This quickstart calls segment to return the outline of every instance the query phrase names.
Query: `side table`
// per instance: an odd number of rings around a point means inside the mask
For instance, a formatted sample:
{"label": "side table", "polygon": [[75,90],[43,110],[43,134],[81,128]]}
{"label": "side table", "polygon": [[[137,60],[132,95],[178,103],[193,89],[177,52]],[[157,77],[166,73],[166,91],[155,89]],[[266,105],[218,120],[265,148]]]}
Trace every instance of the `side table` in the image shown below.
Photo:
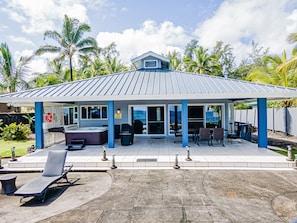
{"label": "side table", "polygon": [[4,176],[0,178],[0,179],[2,186],[2,193],[4,194],[8,194],[6,195],[14,193],[17,189],[15,184],[16,176],[14,175],[7,175],[9,176]]}

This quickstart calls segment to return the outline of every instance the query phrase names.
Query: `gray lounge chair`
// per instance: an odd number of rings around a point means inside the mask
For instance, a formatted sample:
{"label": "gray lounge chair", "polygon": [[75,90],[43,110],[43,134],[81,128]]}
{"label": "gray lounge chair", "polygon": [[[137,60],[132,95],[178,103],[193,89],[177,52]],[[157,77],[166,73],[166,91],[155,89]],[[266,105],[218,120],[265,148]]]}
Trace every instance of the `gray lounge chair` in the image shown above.
{"label": "gray lounge chair", "polygon": [[63,178],[66,179],[67,183],[73,184],[68,181],[67,174],[70,170],[71,170],[72,166],[65,168],[65,163],[67,152],[68,151],[49,151],[47,159],[44,170],[41,176],[31,181],[24,185],[16,191],[15,190],[14,195],[18,196],[22,196],[21,200],[19,201],[21,202],[23,198],[30,197],[37,197],[41,199],[43,203],[44,202],[46,194],[47,191],[50,186],[58,181]]}

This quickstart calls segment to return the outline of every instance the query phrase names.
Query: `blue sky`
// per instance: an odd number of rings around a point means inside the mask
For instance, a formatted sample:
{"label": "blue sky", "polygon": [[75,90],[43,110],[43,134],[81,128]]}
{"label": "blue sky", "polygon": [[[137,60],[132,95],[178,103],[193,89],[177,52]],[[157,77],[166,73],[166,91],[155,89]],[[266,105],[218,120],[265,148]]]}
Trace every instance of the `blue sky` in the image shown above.
{"label": "blue sky", "polygon": [[[251,41],[253,40],[263,47],[269,47],[271,54],[279,54],[285,49],[289,54],[293,47],[287,43],[286,38],[290,32],[297,32],[297,0],[160,0],[152,0],[148,1],[138,0],[44,0],[40,1],[32,0],[1,0],[0,5],[0,42],[7,42],[16,60],[20,55],[29,55],[40,46],[46,43],[43,38],[44,30],[61,30],[61,24],[65,14],[87,23],[91,26],[92,32],[85,35],[95,37],[99,46],[104,47],[114,41],[120,54],[120,59],[126,63],[132,58],[151,50],[157,53],[168,53],[168,51],[176,50],[182,53],[187,43],[192,39],[197,39],[202,46],[212,49],[216,41],[222,41],[232,47],[238,62],[245,57],[251,50]],[[44,71],[48,54],[40,58],[36,58],[32,63],[32,71]]]}

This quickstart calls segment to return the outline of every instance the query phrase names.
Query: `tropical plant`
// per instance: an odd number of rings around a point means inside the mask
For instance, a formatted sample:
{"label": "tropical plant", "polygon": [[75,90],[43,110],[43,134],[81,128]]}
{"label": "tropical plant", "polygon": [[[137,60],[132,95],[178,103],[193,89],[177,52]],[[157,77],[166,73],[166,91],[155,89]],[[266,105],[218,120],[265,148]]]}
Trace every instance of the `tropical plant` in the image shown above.
{"label": "tropical plant", "polygon": [[14,62],[12,55],[7,44],[5,43],[1,43],[0,50],[0,75],[1,73],[0,80],[1,80],[0,87],[0,91],[3,93],[11,93],[17,91],[15,90],[25,89],[26,87],[26,80],[29,70],[28,65],[32,58],[32,56],[28,57],[21,57],[17,63]]}
{"label": "tropical plant", "polygon": [[213,50],[213,53],[212,53],[218,61],[222,68],[220,71],[220,69],[216,69],[217,72],[216,76],[229,76],[234,71],[235,63],[235,57],[233,54],[233,50],[229,44],[225,45],[224,45],[222,41],[220,41],[216,43],[216,45]]}
{"label": "tropical plant", "polygon": [[182,70],[183,68],[183,66],[182,59],[180,55],[177,51],[172,51],[174,52],[170,52],[165,56],[168,57],[170,60],[170,69],[173,70]]}
{"label": "tropical plant", "polygon": [[[297,48],[295,45],[295,48],[293,50],[292,57],[287,61],[280,66],[278,67],[278,71],[283,72],[291,72],[289,71],[296,73],[297,65],[297,56],[296,52]],[[297,43],[297,33],[293,33],[289,34],[288,39],[287,37],[288,42],[292,44]]]}
{"label": "tropical plant", "polygon": [[30,126],[26,124],[21,123],[17,124],[16,123],[12,123],[9,125],[4,125],[6,126],[0,129],[4,132],[2,132],[2,139],[7,140],[23,140],[27,139],[27,138],[31,133]]}
{"label": "tropical plant", "polygon": [[[271,56],[265,56],[263,59],[263,65],[257,67],[253,69],[247,77],[247,80],[251,80],[252,81],[257,82],[282,86],[288,87],[292,86],[292,81],[291,81],[296,74],[296,72],[288,71],[285,69],[281,69],[282,66],[288,62],[287,58],[287,54],[284,50],[281,57],[277,55]],[[297,52],[295,48],[292,52],[292,57],[295,57]]]}
{"label": "tropical plant", "polygon": [[25,118],[27,120],[29,125],[32,132],[35,132],[35,128],[34,130],[35,126],[35,116],[34,115],[26,114],[21,117]]}
{"label": "tropical plant", "polygon": [[53,60],[48,63],[48,70],[46,73],[40,74],[35,74],[35,78],[30,82],[30,85],[36,87],[41,87],[58,84],[62,83],[68,80],[69,80],[68,75],[66,75],[67,72],[63,69],[63,65],[62,61],[58,60]]}
{"label": "tropical plant", "polygon": [[88,56],[84,56],[80,58],[80,60],[81,68],[79,72],[79,77],[80,79],[91,78],[93,77],[107,74],[106,70],[105,69],[105,63],[98,57],[96,57],[92,58]]}
{"label": "tropical plant", "polygon": [[263,58],[268,55],[269,49],[270,48],[264,48],[263,46],[259,46],[259,44],[253,41],[251,43],[251,51],[248,55],[248,57],[243,59],[238,67],[233,71],[229,77],[233,78],[238,79],[246,80],[247,76],[254,70],[260,67],[266,66],[265,65],[263,62]]}
{"label": "tropical plant", "polygon": [[117,60],[117,57],[113,57],[113,58],[109,56],[108,55],[105,59],[104,66],[107,73],[108,74],[109,74],[125,71],[127,70],[127,67],[124,66],[120,60]]}
{"label": "tropical plant", "polygon": [[217,58],[213,55],[208,54],[208,49],[206,49],[201,46],[197,48],[193,49],[193,54],[192,58],[187,57],[183,59],[186,66],[186,71],[201,74],[206,74],[213,75],[219,71],[223,70],[222,69],[221,65],[219,64]]}
{"label": "tropical plant", "polygon": [[46,31],[44,34],[44,38],[50,38],[54,40],[58,43],[58,46],[48,45],[41,46],[36,52],[37,56],[47,52],[54,53],[59,53],[58,60],[64,60],[66,56],[69,60],[70,80],[73,81],[73,58],[75,54],[85,54],[97,50],[97,44],[95,39],[91,37],[83,38],[84,33],[91,30],[90,26],[84,23],[80,23],[76,18],[70,18],[65,14],[62,30],[62,32],[60,33],[56,31]]}
{"label": "tropical plant", "polygon": [[193,59],[193,50],[197,48],[198,48],[198,40],[194,39],[193,39],[186,45],[184,53],[184,57],[187,58]]}

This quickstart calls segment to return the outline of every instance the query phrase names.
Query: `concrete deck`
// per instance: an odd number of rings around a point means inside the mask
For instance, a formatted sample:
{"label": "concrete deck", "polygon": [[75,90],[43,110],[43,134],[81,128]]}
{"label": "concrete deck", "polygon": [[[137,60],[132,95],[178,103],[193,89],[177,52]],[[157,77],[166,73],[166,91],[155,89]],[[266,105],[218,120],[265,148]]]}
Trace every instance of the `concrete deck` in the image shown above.
{"label": "concrete deck", "polygon": [[[74,165],[73,170],[80,171],[86,171],[105,170],[110,169],[113,165],[113,156],[114,154],[115,167],[123,169],[168,169],[176,166],[176,154],[180,168],[195,169],[213,168],[214,169],[268,169],[272,168],[283,169],[293,168],[295,166],[294,162],[285,160],[287,157],[276,153],[268,149],[262,148],[258,148],[256,144],[242,140],[241,142],[234,140],[233,143],[225,141],[225,148],[220,144],[215,144],[212,147],[202,143],[198,146],[192,142],[189,143],[191,161],[186,161],[187,155],[187,149],[182,147],[180,142],[175,143],[173,139],[146,139],[136,138],[133,145],[127,146],[121,146],[119,141],[116,141],[115,148],[111,149],[106,148],[107,161],[102,161],[103,155],[103,146],[107,148],[107,145],[99,146],[87,146],[82,150],[68,151],[66,163]],[[21,157],[16,161],[10,161],[5,165],[3,171],[38,171],[43,169],[47,156],[48,150],[62,150],[67,148],[64,143],[40,150],[25,156]]]}

